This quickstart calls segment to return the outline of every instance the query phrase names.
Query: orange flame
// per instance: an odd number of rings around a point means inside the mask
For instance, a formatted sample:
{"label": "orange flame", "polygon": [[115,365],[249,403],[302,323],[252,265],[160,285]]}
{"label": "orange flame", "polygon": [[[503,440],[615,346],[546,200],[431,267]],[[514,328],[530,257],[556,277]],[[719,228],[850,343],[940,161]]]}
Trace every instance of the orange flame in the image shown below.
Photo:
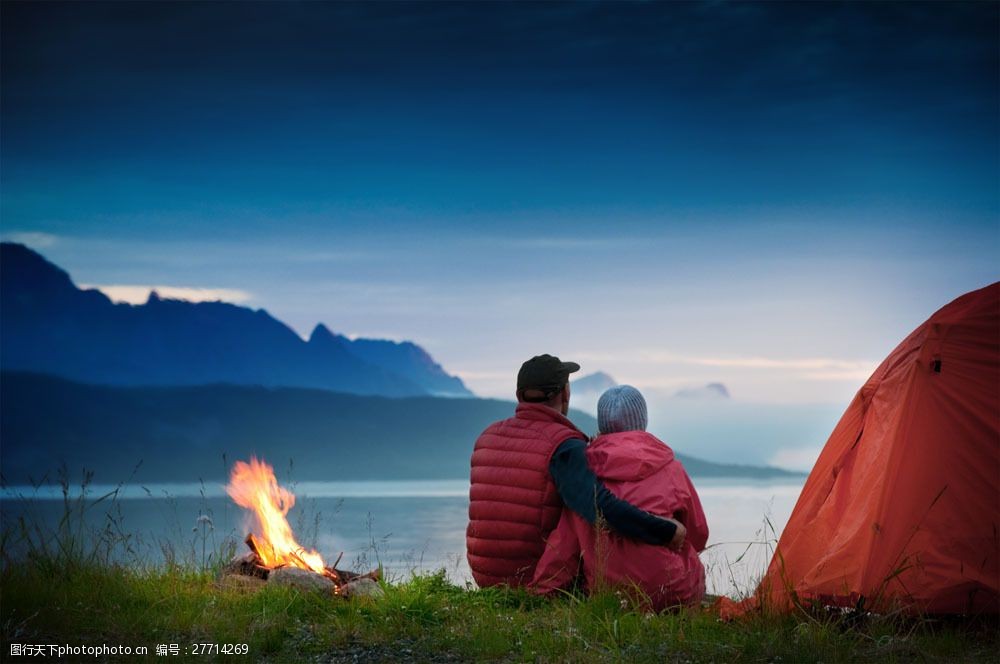
{"label": "orange flame", "polygon": [[241,461],[235,463],[226,490],[230,497],[239,505],[253,512],[262,532],[252,536],[262,563],[268,567],[293,566],[323,574],[327,574],[322,557],[317,552],[303,548],[295,539],[286,516],[295,502],[294,494],[278,485],[273,468],[267,463],[251,457],[249,464]]}

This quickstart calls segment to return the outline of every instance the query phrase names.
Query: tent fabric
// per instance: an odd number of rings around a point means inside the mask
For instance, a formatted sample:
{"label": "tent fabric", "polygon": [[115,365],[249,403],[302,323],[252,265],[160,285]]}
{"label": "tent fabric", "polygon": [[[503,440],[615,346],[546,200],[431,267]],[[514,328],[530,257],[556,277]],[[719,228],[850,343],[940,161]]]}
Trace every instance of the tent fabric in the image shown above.
{"label": "tent fabric", "polygon": [[754,605],[784,612],[799,603],[860,606],[872,610],[904,609],[916,613],[996,613],[1000,607],[1000,288],[999,282],[955,299],[917,328],[884,360],[854,398],[831,435],[804,486],[753,601]]}

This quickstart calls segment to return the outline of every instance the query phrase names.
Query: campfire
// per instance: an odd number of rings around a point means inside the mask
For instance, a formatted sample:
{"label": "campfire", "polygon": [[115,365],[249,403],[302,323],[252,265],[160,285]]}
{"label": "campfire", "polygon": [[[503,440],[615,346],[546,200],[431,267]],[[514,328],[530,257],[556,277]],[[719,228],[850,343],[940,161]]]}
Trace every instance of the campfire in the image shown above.
{"label": "campfire", "polygon": [[301,546],[297,541],[287,518],[288,511],[295,505],[295,495],[277,483],[272,466],[251,456],[250,462],[236,461],[226,489],[229,496],[239,505],[249,511],[253,518],[252,530],[244,539],[250,551],[236,558],[224,569],[224,574],[249,577],[281,585],[290,585],[306,589],[328,591],[335,595],[345,596],[374,593],[379,577],[378,569],[364,575],[337,569],[342,552],[332,566],[327,566],[319,553]]}

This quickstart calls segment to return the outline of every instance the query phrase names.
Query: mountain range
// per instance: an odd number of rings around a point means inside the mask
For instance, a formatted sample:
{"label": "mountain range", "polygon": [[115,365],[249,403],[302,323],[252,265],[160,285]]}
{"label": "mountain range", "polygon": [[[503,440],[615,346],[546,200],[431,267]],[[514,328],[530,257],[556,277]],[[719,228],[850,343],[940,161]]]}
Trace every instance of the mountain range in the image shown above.
{"label": "mountain range", "polygon": [[[511,402],[477,398],[416,344],[372,339],[349,339],[318,324],[307,341],[266,312],[221,302],[196,303],[160,298],[153,292],[144,305],[114,303],[100,291],[77,288],[67,273],[23,245],[2,242],[0,254],[0,460],[3,482],[20,483],[50,477],[61,463],[72,471],[94,470],[99,481],[112,483],[129,479],[134,465],[143,462],[135,481],[183,481],[224,477],[223,454],[231,460],[255,453],[276,463],[293,459],[303,479],[428,479],[466,477],[472,444],[484,427],[513,413]],[[718,464],[679,455],[691,474],[739,477],[774,477],[790,474],[774,468]],[[596,420],[578,409],[571,415],[582,431],[597,432]],[[601,374],[579,386],[584,394],[590,381],[595,401],[600,389],[614,379]]]}
{"label": "mountain range", "polygon": [[[54,480],[62,463],[74,478],[85,469],[94,471],[96,483],[223,480],[232,461],[255,454],[280,467],[294,462],[298,480],[447,479],[467,477],[473,443],[488,423],[508,417],[515,411],[513,402],[490,399],[452,399],[429,397],[390,398],[339,393],[315,389],[225,385],[178,387],[131,387],[87,385],[39,374],[4,372],[0,376],[0,433],[3,439],[0,456],[4,482],[12,485]],[[678,454],[690,475],[756,478],[797,477],[780,469],[713,463]],[[570,417],[583,432],[597,432],[597,422],[589,415],[571,409]]]}
{"label": "mountain range", "polygon": [[114,303],[100,291],[78,289],[67,273],[27,247],[13,243],[1,243],[0,250],[0,364],[5,370],[47,373],[87,383],[128,386],[228,384],[319,388],[350,393],[396,397],[425,395],[473,397],[459,378],[448,374],[418,344],[371,339],[348,339],[319,324],[306,341],[263,309],[256,310],[222,302],[190,302],[160,298],[154,291],[143,305]]}

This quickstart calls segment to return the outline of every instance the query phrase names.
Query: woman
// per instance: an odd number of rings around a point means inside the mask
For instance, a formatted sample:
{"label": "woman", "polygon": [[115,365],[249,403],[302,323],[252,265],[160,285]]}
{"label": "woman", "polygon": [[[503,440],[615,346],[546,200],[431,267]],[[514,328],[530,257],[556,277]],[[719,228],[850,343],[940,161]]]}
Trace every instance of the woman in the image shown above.
{"label": "woman", "polygon": [[563,510],[559,524],[549,539],[532,581],[532,586],[537,592],[548,593],[572,585],[581,568],[590,592],[612,588],[631,590],[657,610],[673,606],[698,604],[705,593],[705,575],[698,553],[704,549],[708,536],[708,528],[698,496],[685,470],[666,444],[645,431],[648,420],[646,403],[640,392],[630,385],[613,387],[602,395],[598,404],[599,435],[586,449],[589,465],[610,490],[619,497],[656,515],[676,519],[687,528],[687,536],[679,551],[626,539],[590,525],[570,510]]}

